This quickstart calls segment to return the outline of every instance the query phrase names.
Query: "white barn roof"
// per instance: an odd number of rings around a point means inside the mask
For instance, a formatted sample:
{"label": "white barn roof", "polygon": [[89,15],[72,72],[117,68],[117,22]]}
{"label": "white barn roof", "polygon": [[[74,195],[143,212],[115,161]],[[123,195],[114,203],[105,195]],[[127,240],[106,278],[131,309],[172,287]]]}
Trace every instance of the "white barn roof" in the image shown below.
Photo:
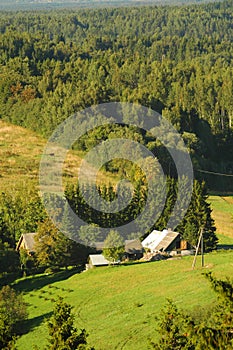
{"label": "white barn roof", "polygon": [[111,263],[101,254],[96,254],[92,255],[89,255],[90,263],[94,266],[103,266],[108,265]]}
{"label": "white barn roof", "polygon": [[154,229],[142,242],[142,246],[151,250],[152,251],[156,250],[156,248],[159,244],[164,238],[168,233],[168,230],[159,231],[155,230]]}

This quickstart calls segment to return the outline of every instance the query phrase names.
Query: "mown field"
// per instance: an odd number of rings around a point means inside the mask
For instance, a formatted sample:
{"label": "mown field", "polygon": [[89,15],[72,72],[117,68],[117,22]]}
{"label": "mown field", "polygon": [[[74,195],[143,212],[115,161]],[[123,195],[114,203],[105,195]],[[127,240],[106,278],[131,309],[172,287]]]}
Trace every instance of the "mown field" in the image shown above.
{"label": "mown field", "polygon": [[191,269],[193,257],[188,257],[177,260],[172,260],[115,267],[98,268],[81,273],[63,272],[54,276],[44,275],[18,280],[15,285],[16,289],[24,292],[24,297],[29,306],[29,320],[22,326],[25,333],[17,342],[18,350],[31,350],[36,343],[40,349],[44,349],[48,335],[44,319],[50,315],[53,307],[53,302],[61,295],[66,301],[74,306],[75,320],[77,328],[85,328],[89,333],[89,343],[99,350],[121,349],[130,350],[140,350],[147,349],[148,338],[157,338],[155,317],[168,298],[172,298],[180,307],[190,310],[205,308],[212,304],[216,299],[215,293],[210,289],[209,283],[201,274],[206,271],[212,271],[216,277],[231,277],[233,273],[233,251],[221,251],[205,255],[205,268],[200,268],[200,258],[199,256],[195,270]]}
{"label": "mown field", "polygon": [[[44,319],[50,315],[52,310],[54,301],[60,295],[73,305],[78,329],[85,327],[90,334],[89,341],[97,350],[126,349],[138,350],[146,349],[149,337],[156,338],[156,326],[155,317],[168,297],[174,299],[179,306],[190,309],[209,306],[215,299],[215,295],[211,290],[207,281],[203,277],[199,259],[197,265],[197,269],[191,271],[192,257],[174,260],[111,268],[103,268],[74,275],[71,271],[52,276],[44,275],[21,280],[16,283],[15,287],[24,292],[24,298],[28,304],[29,314],[29,319],[23,326],[22,330],[25,334],[17,341],[18,350],[32,350],[34,345],[38,345],[40,349],[44,349],[48,335]],[[28,183],[38,186],[38,172],[40,160],[46,141],[31,131],[0,121],[0,185],[1,191],[7,191],[19,187],[21,183]],[[209,197],[221,246],[233,247],[233,196],[215,196]],[[233,270],[233,251],[207,254],[205,258],[206,267],[203,271],[212,270],[217,277],[232,276]],[[80,161],[80,155],[70,151],[64,167],[64,181],[75,179]],[[99,182],[105,181],[110,178],[105,174],[100,174]]]}
{"label": "mown field", "polygon": [[[226,239],[225,236],[231,238],[233,238],[233,196],[216,196],[218,195],[212,196],[213,195],[209,196],[209,202],[211,203],[211,207],[213,210],[212,214],[215,221],[217,232],[217,233],[221,235],[219,236],[221,245],[222,244],[228,244]],[[224,235],[224,237],[221,236]]]}
{"label": "mown field", "polygon": [[[22,186],[28,185],[38,187],[39,185],[39,170],[41,157],[43,153],[46,142],[44,138],[29,130],[0,120],[0,187],[1,191],[20,190]],[[67,154],[67,156],[64,162],[63,173],[63,182],[65,187],[67,183],[76,182],[78,178],[78,171],[82,154],[71,150]],[[99,172],[97,179],[98,183],[107,182],[112,182],[115,180],[110,175]]]}

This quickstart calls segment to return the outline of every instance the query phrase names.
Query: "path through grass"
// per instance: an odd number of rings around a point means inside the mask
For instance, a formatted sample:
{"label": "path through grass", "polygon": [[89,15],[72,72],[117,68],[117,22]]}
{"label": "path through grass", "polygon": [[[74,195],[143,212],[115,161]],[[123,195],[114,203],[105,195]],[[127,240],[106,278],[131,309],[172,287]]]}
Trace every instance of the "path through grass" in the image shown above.
{"label": "path through grass", "polygon": [[187,257],[182,259],[115,267],[99,268],[71,276],[67,279],[54,281],[48,276],[33,277],[41,280],[41,289],[37,281],[33,290],[32,285],[33,278],[19,281],[14,287],[24,291],[24,296],[29,306],[29,320],[25,326],[25,331],[29,331],[17,341],[18,350],[32,350],[34,344],[39,345],[39,349],[44,349],[48,335],[43,319],[51,314],[53,303],[59,295],[74,306],[76,324],[78,328],[85,328],[90,334],[89,343],[95,346],[96,350],[110,350],[114,349],[137,350],[147,349],[147,342],[149,337],[156,338],[155,318],[167,298],[172,298],[179,306],[190,310],[199,307],[207,307],[215,301],[215,294],[210,288],[209,283],[201,274],[206,271],[213,271],[216,277],[233,276],[233,251],[206,254],[205,259],[206,268],[200,269],[200,257],[198,257],[197,268],[193,271],[191,267],[193,257]]}

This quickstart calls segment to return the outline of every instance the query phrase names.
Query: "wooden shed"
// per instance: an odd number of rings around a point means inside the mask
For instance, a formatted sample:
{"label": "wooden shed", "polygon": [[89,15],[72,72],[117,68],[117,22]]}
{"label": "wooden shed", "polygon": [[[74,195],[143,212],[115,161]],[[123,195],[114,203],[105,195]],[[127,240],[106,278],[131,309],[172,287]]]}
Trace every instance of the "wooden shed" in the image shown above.
{"label": "wooden shed", "polygon": [[111,262],[106,259],[102,254],[91,254],[93,255],[89,255],[88,260],[88,264],[86,264],[86,269],[91,269],[89,268],[104,266],[108,266]]}
{"label": "wooden shed", "polygon": [[25,249],[28,253],[29,255],[33,255],[35,252],[34,248],[35,244],[35,237],[36,233],[26,233],[21,235],[18,243],[15,250],[20,251],[20,249]]}
{"label": "wooden shed", "polygon": [[144,250],[142,245],[139,239],[135,239],[133,240],[126,240],[125,243],[125,254],[124,254],[127,259],[133,260],[137,260],[143,257],[143,254]]}

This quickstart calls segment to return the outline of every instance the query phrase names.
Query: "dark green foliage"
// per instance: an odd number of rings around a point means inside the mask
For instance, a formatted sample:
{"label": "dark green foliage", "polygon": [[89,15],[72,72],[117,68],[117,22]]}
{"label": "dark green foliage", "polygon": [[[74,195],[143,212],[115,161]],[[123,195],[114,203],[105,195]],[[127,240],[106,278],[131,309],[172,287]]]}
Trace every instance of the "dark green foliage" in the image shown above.
{"label": "dark green foliage", "polygon": [[37,228],[38,222],[42,220],[45,216],[45,211],[43,207],[37,191],[35,189],[22,187],[19,191],[10,191],[7,193],[1,193],[0,196],[0,241],[8,244],[11,248],[15,248],[16,244],[20,237],[22,233],[35,232]]}
{"label": "dark green foliage", "polygon": [[78,236],[80,240],[85,246],[94,247],[95,245],[94,243],[99,241],[103,241],[103,238],[100,233],[100,229],[98,225],[96,225],[92,224],[92,225],[81,226],[78,233]]}
{"label": "dark green foliage", "polygon": [[151,342],[149,347],[152,349],[163,350],[183,350],[181,349],[190,350],[194,350],[195,348],[191,341],[189,339],[189,335],[186,330],[193,325],[193,322],[189,316],[179,311],[175,304],[170,300],[168,300],[167,304],[161,311],[161,316],[159,320],[159,326],[158,331],[161,336],[159,343],[155,343]]}
{"label": "dark green foliage", "polygon": [[56,303],[54,309],[52,317],[49,319],[48,324],[49,333],[50,337],[49,344],[46,348],[48,350],[89,350],[95,349],[88,347],[87,342],[87,338],[88,334],[86,332],[83,328],[80,333],[77,330],[74,326],[74,316],[72,313],[72,307],[68,304],[64,302],[61,297]]}
{"label": "dark green foliage", "polygon": [[30,271],[37,266],[37,262],[34,256],[29,255],[27,250],[25,249],[20,249],[20,259],[21,269],[26,273]]}
{"label": "dark green foliage", "polygon": [[207,273],[206,276],[207,277],[218,296],[218,300],[214,306],[210,309],[208,313],[204,312],[196,318],[196,314],[188,315],[185,311],[179,310],[173,302],[169,301],[162,311],[159,320],[159,326],[158,331],[160,335],[160,339],[157,343],[150,341],[150,348],[153,349],[163,350],[176,349],[186,349],[193,350],[210,349],[228,350],[232,349],[233,343],[233,284],[231,280],[224,281],[214,278],[211,273]]}
{"label": "dark green foliage", "polygon": [[44,222],[40,223],[38,227],[38,231],[35,237],[35,257],[39,264],[40,265],[46,267],[55,268],[66,267],[70,265],[76,265],[81,264],[85,262],[88,255],[88,249],[81,245],[70,239],[57,229],[51,221],[50,219],[46,219]]}
{"label": "dark green foliage", "polygon": [[[133,193],[132,200],[126,208],[117,213],[105,213],[95,210],[88,205],[85,201],[78,186],[76,191],[74,188],[67,188],[66,195],[71,206],[80,218],[93,226],[81,227],[77,234],[79,240],[88,245],[88,238],[90,246],[93,242],[106,240],[106,237],[99,236],[99,231],[98,226],[112,228],[123,225],[137,218],[144,208],[147,198],[147,183],[143,176],[143,174],[139,172],[135,182],[135,187]],[[191,246],[196,247],[201,228],[204,230],[204,245],[205,251],[210,251],[216,248],[218,240],[215,231],[214,221],[211,216],[211,211],[210,206],[207,201],[206,188],[204,184],[194,180],[192,198],[187,212],[181,223],[175,229],[182,234],[183,238],[189,242]],[[162,230],[167,227],[167,224],[172,212],[177,196],[177,180],[170,178],[166,178],[166,200],[164,208],[160,216],[157,220],[152,220],[153,226],[148,227],[147,217],[144,218],[145,221],[139,220],[132,229],[132,232],[127,233],[124,239],[131,239],[130,234],[134,232],[140,232],[142,237],[149,233],[153,228]],[[161,187],[160,182],[156,179],[157,183],[154,187],[154,203],[150,203],[147,209],[149,217],[158,210],[159,211],[161,204]],[[115,190],[111,187],[101,186],[97,189],[101,197],[107,201],[116,196]],[[87,186],[82,190],[87,192],[91,198],[93,195],[93,187]],[[182,182],[185,183],[185,178]]]}
{"label": "dark green foliage", "polygon": [[[75,112],[91,105],[111,101],[135,102],[152,108],[167,117],[183,136],[191,153],[197,171],[195,175],[200,179],[205,177],[209,186],[224,190],[232,188],[232,179],[217,177],[200,173],[198,168],[231,174],[233,170],[232,135],[232,95],[233,91],[232,58],[232,0],[217,4],[204,4],[199,6],[167,7],[149,7],[105,9],[105,11],[87,10],[43,13],[37,12],[1,13],[0,21],[0,117],[10,122],[30,128],[48,137],[59,123]],[[82,150],[88,150],[101,140],[106,140],[113,130],[99,128],[82,137],[74,146]],[[155,140],[150,140],[150,144],[154,150],[164,156],[164,152]],[[126,135],[134,139],[134,128],[129,128]],[[167,174],[172,175],[169,161],[165,167]],[[141,133],[140,138],[145,145],[149,140]],[[116,135],[121,135],[121,130],[115,130]],[[114,168],[115,164],[108,164],[108,168]]]}
{"label": "dark green foliage", "polygon": [[110,231],[104,242],[104,244],[103,255],[109,260],[113,262],[120,260],[121,258],[124,253],[124,241],[123,239],[116,230],[110,230]]}
{"label": "dark green foliage", "polygon": [[9,349],[13,349],[14,344],[12,343],[13,337],[17,332],[17,323],[21,322],[27,318],[26,304],[23,301],[22,297],[16,293],[13,289],[8,286],[4,286],[0,292],[0,348],[5,350]]}
{"label": "dark green foliage", "polygon": [[20,265],[20,261],[18,253],[13,249],[8,246],[10,245],[0,243],[0,275],[3,274],[3,275],[6,273],[15,272],[19,271]]}
{"label": "dark green foliage", "polygon": [[210,205],[207,201],[208,197],[206,193],[206,188],[204,183],[200,183],[196,180],[194,181],[192,199],[188,210],[182,223],[178,226],[178,230],[183,233],[183,238],[189,242],[192,246],[196,247],[200,233],[200,230],[203,229],[204,240],[204,244],[205,252],[216,248],[218,239],[215,233],[216,229],[214,225],[214,222],[211,216],[211,210]]}

